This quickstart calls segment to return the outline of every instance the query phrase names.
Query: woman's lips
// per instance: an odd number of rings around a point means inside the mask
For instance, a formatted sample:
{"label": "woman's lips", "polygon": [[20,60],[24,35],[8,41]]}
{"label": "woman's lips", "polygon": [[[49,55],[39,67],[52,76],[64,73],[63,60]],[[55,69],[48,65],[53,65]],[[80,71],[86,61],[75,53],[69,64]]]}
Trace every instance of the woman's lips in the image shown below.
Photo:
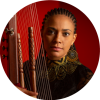
{"label": "woman's lips", "polygon": [[58,51],[62,50],[62,48],[58,47],[51,47],[51,50]]}

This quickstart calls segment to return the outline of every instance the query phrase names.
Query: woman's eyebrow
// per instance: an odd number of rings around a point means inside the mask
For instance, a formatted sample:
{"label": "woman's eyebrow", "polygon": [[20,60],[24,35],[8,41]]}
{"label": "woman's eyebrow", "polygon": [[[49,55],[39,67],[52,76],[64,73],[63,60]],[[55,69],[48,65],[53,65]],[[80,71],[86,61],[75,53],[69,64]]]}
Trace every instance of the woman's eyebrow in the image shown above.
{"label": "woman's eyebrow", "polygon": [[[72,32],[70,29],[62,29],[62,31],[67,31],[68,30]],[[54,30],[58,30],[52,27],[47,27],[53,29]]]}
{"label": "woman's eyebrow", "polygon": [[47,27],[53,30],[57,30],[53,27]]}
{"label": "woman's eyebrow", "polygon": [[68,30],[72,32],[70,29],[62,29],[62,31],[67,31]]}

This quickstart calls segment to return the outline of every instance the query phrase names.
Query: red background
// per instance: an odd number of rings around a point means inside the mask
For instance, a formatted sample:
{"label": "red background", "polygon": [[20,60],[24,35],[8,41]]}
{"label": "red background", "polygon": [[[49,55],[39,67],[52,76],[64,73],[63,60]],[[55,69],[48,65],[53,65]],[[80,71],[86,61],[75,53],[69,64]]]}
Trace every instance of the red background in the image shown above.
{"label": "red background", "polygon": [[[23,62],[27,61],[29,59],[28,52],[28,27],[33,26],[34,28],[35,33],[34,36],[35,41],[37,41],[38,41],[36,45],[36,42],[35,43],[36,50],[35,51],[35,56],[36,58],[39,51],[41,42],[40,31],[40,30],[42,26],[43,17],[44,18],[46,13],[52,9],[57,8],[59,7],[68,9],[69,11],[73,13],[76,18],[77,22],[77,38],[75,42],[75,44],[78,54],[79,58],[81,63],[86,66],[94,72],[97,66],[99,58],[99,42],[97,34],[95,29],[91,22],[81,11],[74,7],[66,3],[57,1],[42,1],[40,2],[36,2],[36,7],[35,9],[34,4],[28,5],[30,6],[25,7],[15,14],[17,14],[17,32],[21,34],[22,54],[23,52]],[[1,57],[2,64],[7,75],[9,76],[9,68],[7,59],[2,59]],[[1,50],[1,55],[3,54],[7,55],[7,51],[5,50],[6,51]],[[7,46],[7,43],[1,41],[1,48],[2,46],[2,45]],[[2,36],[6,38],[5,31]]]}

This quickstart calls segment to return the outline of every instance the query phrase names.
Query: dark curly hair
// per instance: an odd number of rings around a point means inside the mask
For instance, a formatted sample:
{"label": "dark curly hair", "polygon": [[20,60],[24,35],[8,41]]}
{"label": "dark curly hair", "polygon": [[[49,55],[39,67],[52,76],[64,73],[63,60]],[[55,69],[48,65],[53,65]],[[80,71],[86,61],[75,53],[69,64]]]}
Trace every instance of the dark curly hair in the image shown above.
{"label": "dark curly hair", "polygon": [[72,19],[73,22],[75,26],[74,31],[74,35],[76,32],[76,26],[77,26],[76,22],[77,22],[75,17],[74,16],[71,12],[68,12],[70,11],[62,8],[57,8],[59,9],[55,8],[55,9],[50,11],[51,12],[46,12],[48,13],[44,16],[46,17],[44,18],[42,23],[43,25],[41,30],[45,29],[44,28],[45,21],[51,16],[60,14],[65,15]]}

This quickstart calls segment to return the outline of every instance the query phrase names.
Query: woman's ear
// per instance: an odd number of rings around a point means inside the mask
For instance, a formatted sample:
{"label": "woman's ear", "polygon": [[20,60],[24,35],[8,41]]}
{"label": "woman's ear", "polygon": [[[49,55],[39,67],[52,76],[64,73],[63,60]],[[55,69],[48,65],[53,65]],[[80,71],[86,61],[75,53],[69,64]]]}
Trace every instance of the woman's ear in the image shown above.
{"label": "woman's ear", "polygon": [[75,33],[73,37],[73,40],[71,45],[73,45],[76,39],[77,35],[77,33]]}

